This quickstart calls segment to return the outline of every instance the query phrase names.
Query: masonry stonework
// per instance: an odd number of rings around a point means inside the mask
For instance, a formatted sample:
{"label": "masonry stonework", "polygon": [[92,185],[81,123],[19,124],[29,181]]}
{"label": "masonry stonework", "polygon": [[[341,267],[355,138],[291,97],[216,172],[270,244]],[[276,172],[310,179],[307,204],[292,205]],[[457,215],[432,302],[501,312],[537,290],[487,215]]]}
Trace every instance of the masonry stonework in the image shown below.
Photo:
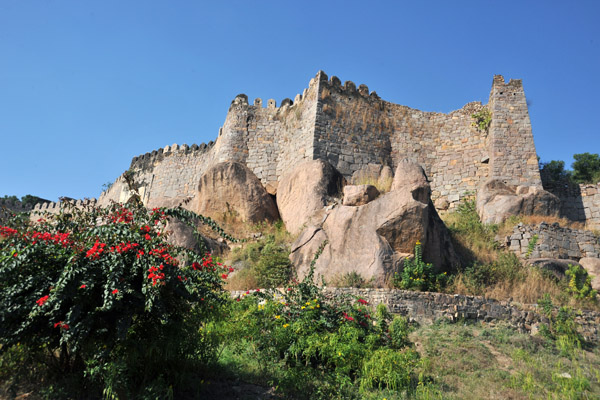
{"label": "masonry stonework", "polygon": [[578,184],[568,181],[560,181],[556,182],[551,179],[546,177],[542,177],[544,189],[556,195],[561,201],[560,216],[564,217],[572,221],[580,222],[584,222],[587,229],[596,230],[600,230],[600,183],[594,184]]}
{"label": "masonry stonework", "polygon": [[543,222],[536,226],[519,224],[515,227],[511,236],[507,238],[507,247],[519,257],[534,259],[540,258],[563,259],[567,259],[577,261],[585,257],[600,258],[600,237],[589,231],[560,227],[557,223],[551,224]]}
{"label": "masonry stonework", "polygon": [[[534,144],[524,91],[520,80],[512,80],[507,84],[500,75],[494,76],[488,106],[474,102],[448,114],[421,111],[382,100],[365,85],[357,86],[349,81],[342,84],[339,78],[320,72],[310,82],[308,88],[292,100],[284,99],[278,108],[274,100],[267,100],[266,108],[260,98],[249,104],[247,95],[238,95],[232,102],[224,123],[214,144],[196,146],[171,146],[134,158],[130,168],[140,186],[140,193],[146,204],[161,204],[194,197],[200,177],[212,163],[230,160],[243,162],[255,173],[271,193],[275,194],[279,178],[302,160],[326,159],[347,178],[370,163],[394,168],[404,158],[422,165],[431,181],[432,199],[453,208],[461,198],[474,192],[482,181],[489,178],[500,178],[512,183],[533,186],[541,186]],[[128,189],[121,177],[98,200],[104,206],[109,200],[124,201],[129,197]],[[492,120],[488,131],[481,131],[473,125],[472,114],[487,106],[492,112]]]}

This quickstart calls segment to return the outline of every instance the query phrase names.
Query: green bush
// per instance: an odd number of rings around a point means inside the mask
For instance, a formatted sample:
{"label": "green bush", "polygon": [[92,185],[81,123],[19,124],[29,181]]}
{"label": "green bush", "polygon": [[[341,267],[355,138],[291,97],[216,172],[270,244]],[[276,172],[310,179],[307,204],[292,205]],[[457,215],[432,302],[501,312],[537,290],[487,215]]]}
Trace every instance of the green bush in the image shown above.
{"label": "green bush", "polygon": [[134,397],[142,393],[163,397],[171,385],[178,382],[186,368],[210,361],[210,351],[196,349],[199,327],[226,301],[221,287],[228,273],[228,268],[215,262],[209,254],[200,255],[167,243],[165,229],[168,217],[174,217],[184,221],[199,219],[219,231],[212,221],[181,209],[155,209],[151,211],[136,203],[125,205],[115,204],[108,208],[67,209],[57,215],[48,215],[33,224],[21,219],[13,219],[0,229],[0,356],[16,346],[25,346],[32,351],[42,352],[57,375],[68,374],[77,376],[84,386],[94,386],[123,398]]}
{"label": "green bush", "polygon": [[364,363],[360,381],[360,386],[362,390],[375,388],[382,389],[401,390],[410,387],[412,377],[412,373],[419,364],[419,357],[417,352],[411,349],[406,349],[402,351],[398,351],[388,348],[375,350]]}
{"label": "green bush", "polygon": [[566,290],[568,294],[572,295],[578,299],[588,299],[594,301],[597,299],[597,291],[592,288],[591,283],[592,278],[582,266],[569,264],[567,271],[565,273],[569,281]]}
{"label": "green bush", "polygon": [[554,342],[557,348],[566,356],[572,354],[575,349],[580,348],[584,341],[577,329],[577,325],[575,321],[576,313],[570,307],[564,306],[557,309],[554,306],[548,293],[544,297],[538,300],[538,305],[542,313],[547,317],[549,322],[541,325],[540,332],[543,336]]}
{"label": "green bush", "polygon": [[257,278],[258,284],[262,287],[278,287],[287,283],[291,277],[292,268],[289,258],[289,252],[286,247],[276,243],[274,238],[271,234],[266,240],[261,250],[255,265],[255,270],[257,274]]}
{"label": "green bush", "polygon": [[247,244],[244,248],[237,249],[233,255],[232,261],[244,261],[250,270],[249,273],[255,276],[258,286],[264,288],[270,288],[282,286],[288,282],[292,275],[292,270],[291,263],[289,259],[289,249],[285,244],[280,242],[273,234],[265,236],[256,242]]}
{"label": "green bush", "polygon": [[492,114],[488,107],[483,107],[480,111],[472,114],[471,117],[475,120],[472,122],[472,126],[475,126],[479,131],[483,132],[487,132],[491,123],[492,119]]}

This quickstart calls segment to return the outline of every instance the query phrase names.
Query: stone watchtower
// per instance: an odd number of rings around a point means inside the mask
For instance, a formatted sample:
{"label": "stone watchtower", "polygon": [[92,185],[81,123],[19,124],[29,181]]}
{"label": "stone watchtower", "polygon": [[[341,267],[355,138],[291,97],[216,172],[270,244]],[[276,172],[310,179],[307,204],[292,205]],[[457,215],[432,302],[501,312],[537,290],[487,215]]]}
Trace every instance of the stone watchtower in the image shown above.
{"label": "stone watchtower", "polygon": [[518,185],[524,185],[541,186],[538,161],[533,138],[527,104],[521,80],[510,80],[507,84],[501,74],[494,77],[488,105],[492,115],[492,121],[489,128],[489,144],[491,171],[491,178],[496,178],[504,180],[511,184]]}

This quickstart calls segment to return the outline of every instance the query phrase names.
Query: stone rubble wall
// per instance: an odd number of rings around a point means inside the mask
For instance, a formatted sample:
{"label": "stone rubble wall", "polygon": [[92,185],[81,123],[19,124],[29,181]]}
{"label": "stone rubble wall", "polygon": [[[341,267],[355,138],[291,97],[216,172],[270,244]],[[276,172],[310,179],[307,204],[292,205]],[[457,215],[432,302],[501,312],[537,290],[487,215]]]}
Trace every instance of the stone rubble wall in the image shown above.
{"label": "stone rubble wall", "polygon": [[[509,238],[509,249],[521,258],[527,258],[532,259],[541,258],[568,259],[576,261],[584,257],[600,258],[600,238],[590,231],[565,228],[561,227],[557,224],[540,223],[538,226],[534,226],[519,224],[515,227],[512,234]],[[529,245],[533,240],[534,244],[531,249]]]}
{"label": "stone rubble wall", "polygon": [[[439,293],[407,291],[394,289],[328,288],[324,291],[331,296],[354,296],[366,300],[372,308],[381,303],[385,304],[390,312],[401,315],[422,324],[429,324],[441,319],[447,319],[454,322],[463,321],[481,322],[492,325],[502,321],[522,332],[535,333],[539,327],[539,323],[548,323],[547,319],[538,312],[536,305],[525,305],[475,296],[456,295]],[[586,340],[593,342],[600,342],[600,312],[583,311],[575,319],[580,328],[580,332]],[[232,291],[231,296],[235,298],[244,295],[245,291]]]}
{"label": "stone rubble wall", "polygon": [[570,182],[548,182],[543,178],[544,189],[556,195],[561,201],[560,215],[570,220],[585,223],[587,229],[596,230],[600,230],[600,183],[596,184],[574,184]]}

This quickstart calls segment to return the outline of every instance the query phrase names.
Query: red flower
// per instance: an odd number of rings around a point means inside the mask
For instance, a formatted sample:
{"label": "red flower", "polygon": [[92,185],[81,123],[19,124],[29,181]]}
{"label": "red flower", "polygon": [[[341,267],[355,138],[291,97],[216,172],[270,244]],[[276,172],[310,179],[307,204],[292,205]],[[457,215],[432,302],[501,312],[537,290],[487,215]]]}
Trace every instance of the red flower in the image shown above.
{"label": "red flower", "polygon": [[89,258],[93,259],[97,259],[101,256],[99,255],[104,251],[104,247],[107,245],[105,243],[101,243],[97,240],[96,239],[95,243],[91,249],[86,252],[86,257]]}
{"label": "red flower", "polygon": [[145,235],[145,239],[147,240],[151,240],[151,236],[147,233]]}
{"label": "red flower", "polygon": [[62,325],[62,321],[60,321],[54,324],[54,328],[58,327],[58,326]]}
{"label": "red flower", "polygon": [[366,305],[369,303],[367,301],[361,298],[359,298],[358,301],[358,303]]}
{"label": "red flower", "polygon": [[82,289],[86,288],[86,285],[84,284],[83,283],[80,287],[80,289]]}
{"label": "red flower", "polygon": [[229,273],[234,272],[234,268],[233,267],[229,267],[229,272],[231,272]]}
{"label": "red flower", "polygon": [[68,330],[70,328],[68,324],[64,323],[62,322],[64,321],[60,321],[54,324],[54,328],[59,327],[63,329]]}
{"label": "red flower", "polygon": [[36,303],[39,305],[37,306],[42,306],[47,301],[49,297],[49,295],[45,295],[47,296],[44,296],[37,300]]}
{"label": "red flower", "polygon": [[223,274],[220,276],[224,279],[227,279],[228,277],[228,275],[227,274]]}
{"label": "red flower", "polygon": [[112,292],[112,294],[116,294],[120,291],[118,289],[114,289]]}
{"label": "red flower", "polygon": [[1,226],[3,227],[0,227],[0,236],[9,236],[14,235],[18,233],[17,230],[5,226]]}

